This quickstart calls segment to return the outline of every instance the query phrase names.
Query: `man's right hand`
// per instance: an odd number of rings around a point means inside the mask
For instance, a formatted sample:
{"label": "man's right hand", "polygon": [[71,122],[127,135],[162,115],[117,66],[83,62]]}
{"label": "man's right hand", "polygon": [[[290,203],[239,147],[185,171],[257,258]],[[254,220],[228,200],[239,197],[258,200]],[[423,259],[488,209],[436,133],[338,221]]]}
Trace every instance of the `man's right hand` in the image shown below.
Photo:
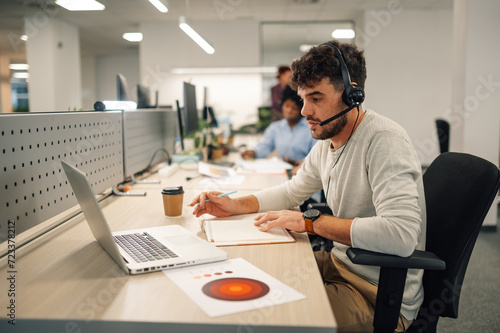
{"label": "man's right hand", "polygon": [[[207,213],[213,215],[217,217],[224,217],[229,216],[235,214],[236,210],[236,205],[234,201],[229,196],[221,197],[217,196],[223,193],[221,192],[211,191],[213,192],[203,192],[194,197],[192,202],[188,205],[194,207],[193,214],[197,217]],[[207,198],[210,201],[206,201]]]}
{"label": "man's right hand", "polygon": [[255,158],[255,151],[251,150],[246,150],[241,153],[241,157],[246,160],[252,159]]}
{"label": "man's right hand", "polygon": [[[251,195],[246,196],[234,199],[232,199],[228,196],[221,197],[217,196],[223,193],[222,192],[213,191],[209,192],[203,192],[194,197],[189,206],[194,207],[193,214],[198,217],[204,214],[210,214],[217,217],[225,217],[240,214],[257,213],[259,209],[259,203],[255,196]],[[210,199],[207,202],[206,199]]]}

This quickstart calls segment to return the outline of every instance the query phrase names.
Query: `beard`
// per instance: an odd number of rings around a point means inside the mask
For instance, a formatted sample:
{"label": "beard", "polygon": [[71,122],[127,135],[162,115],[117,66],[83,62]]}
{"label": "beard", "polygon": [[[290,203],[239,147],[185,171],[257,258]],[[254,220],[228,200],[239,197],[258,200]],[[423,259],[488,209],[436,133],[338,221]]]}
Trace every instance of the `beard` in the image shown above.
{"label": "beard", "polygon": [[[348,122],[347,114],[344,115],[332,122],[321,127],[320,131],[316,130],[311,131],[312,137],[317,140],[324,140],[329,139],[339,134],[344,128]],[[319,121],[321,120],[316,120],[311,117],[306,117],[307,120]]]}

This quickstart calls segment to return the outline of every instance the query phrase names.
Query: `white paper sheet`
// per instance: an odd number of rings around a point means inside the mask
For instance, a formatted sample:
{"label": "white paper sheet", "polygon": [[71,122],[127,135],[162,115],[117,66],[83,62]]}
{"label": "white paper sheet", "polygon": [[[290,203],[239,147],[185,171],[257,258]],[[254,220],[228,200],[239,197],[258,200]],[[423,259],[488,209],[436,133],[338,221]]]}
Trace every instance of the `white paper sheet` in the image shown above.
{"label": "white paper sheet", "polygon": [[226,261],[183,268],[163,272],[210,317],[220,316],[272,306],[305,299],[305,296],[241,258],[237,258]]}
{"label": "white paper sheet", "polygon": [[274,157],[266,159],[245,160],[241,159],[237,161],[237,165],[241,168],[237,172],[252,171],[250,172],[273,174],[279,174],[286,173],[287,170],[291,170],[294,168],[291,164],[284,161],[274,156]]}

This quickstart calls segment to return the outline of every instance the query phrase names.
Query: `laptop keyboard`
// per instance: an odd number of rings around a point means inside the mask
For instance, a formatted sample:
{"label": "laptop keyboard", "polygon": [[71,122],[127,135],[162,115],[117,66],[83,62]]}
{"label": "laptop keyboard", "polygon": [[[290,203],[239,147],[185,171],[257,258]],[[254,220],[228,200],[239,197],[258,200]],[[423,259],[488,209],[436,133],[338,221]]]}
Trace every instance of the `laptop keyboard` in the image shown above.
{"label": "laptop keyboard", "polygon": [[154,261],[178,257],[179,256],[146,232],[142,233],[138,233],[112,236],[117,244],[138,263],[145,262]]}

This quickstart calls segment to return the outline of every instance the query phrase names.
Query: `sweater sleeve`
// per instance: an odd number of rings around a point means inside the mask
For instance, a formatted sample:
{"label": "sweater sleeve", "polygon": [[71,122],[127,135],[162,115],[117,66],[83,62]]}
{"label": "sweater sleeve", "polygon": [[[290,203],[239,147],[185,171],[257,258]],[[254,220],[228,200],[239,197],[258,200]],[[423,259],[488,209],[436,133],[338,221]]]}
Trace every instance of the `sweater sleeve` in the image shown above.
{"label": "sweater sleeve", "polygon": [[372,199],[376,212],[376,216],[371,217],[355,218],[351,226],[351,241],[353,246],[373,251],[403,256],[408,256],[412,254],[417,244],[420,232],[421,218],[420,209],[418,203],[418,181],[421,177],[421,168],[417,157],[410,143],[406,138],[383,132],[373,138],[368,149],[366,160],[366,165],[368,177],[373,193]]}
{"label": "sweater sleeve", "polygon": [[306,199],[310,198],[313,194],[322,188],[322,184],[318,167],[319,153],[321,152],[320,145],[315,145],[311,151],[306,157],[302,166],[294,177],[285,183],[277,186],[262,190],[254,194],[259,203],[259,212],[275,210],[291,209],[303,203]]}

